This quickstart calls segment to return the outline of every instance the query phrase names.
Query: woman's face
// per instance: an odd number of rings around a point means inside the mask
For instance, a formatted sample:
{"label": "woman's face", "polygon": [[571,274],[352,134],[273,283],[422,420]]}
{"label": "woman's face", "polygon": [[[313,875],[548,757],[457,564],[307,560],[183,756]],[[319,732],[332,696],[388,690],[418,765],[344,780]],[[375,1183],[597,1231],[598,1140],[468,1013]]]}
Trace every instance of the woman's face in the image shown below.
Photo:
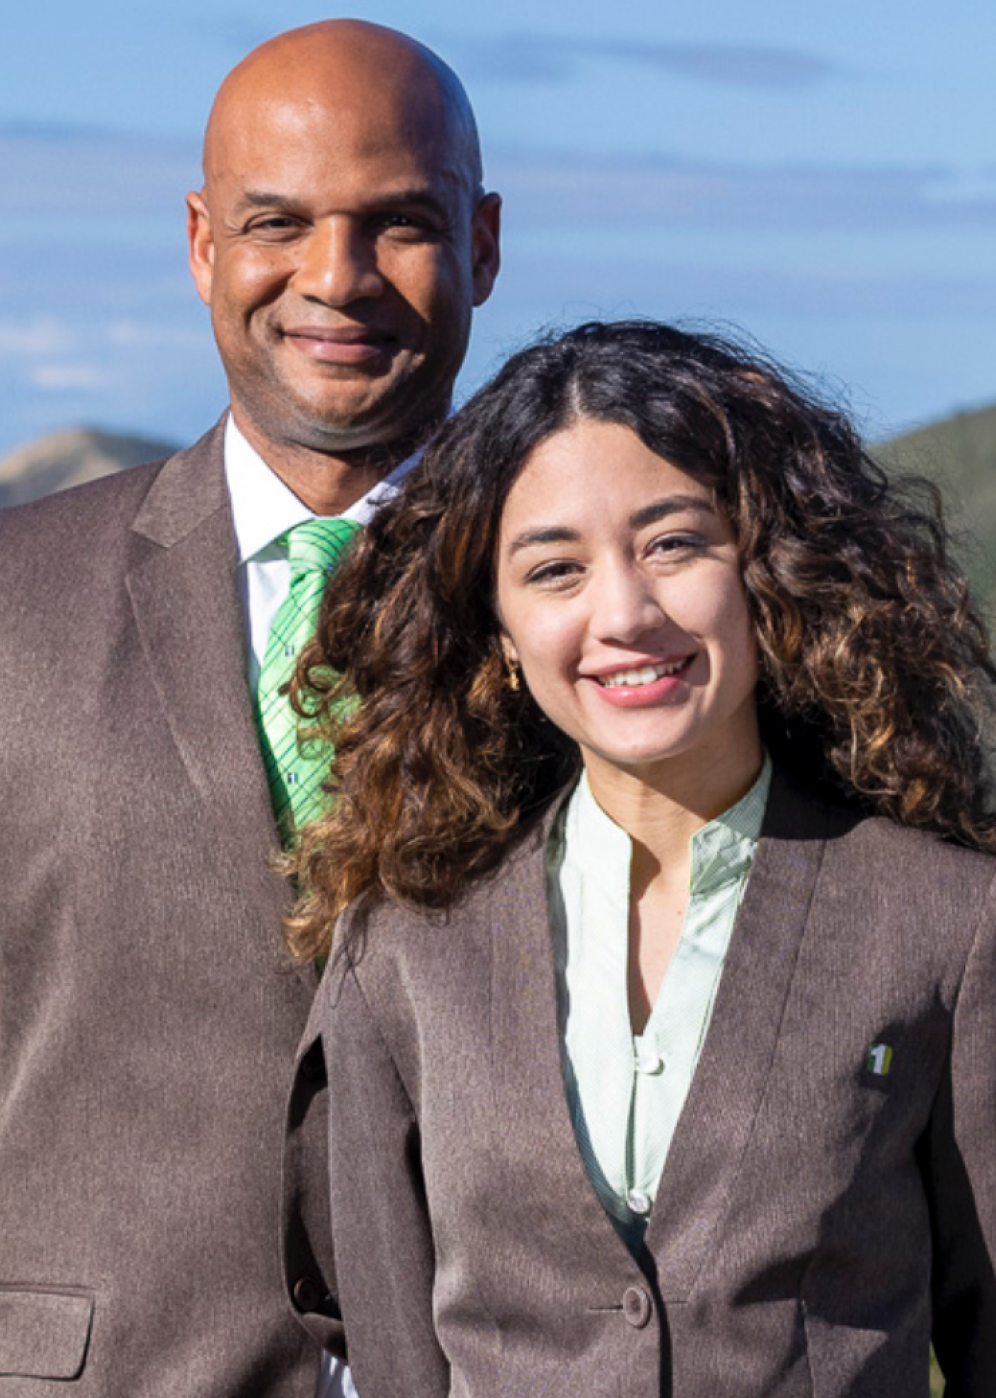
{"label": "woman's face", "polygon": [[500,525],[497,562],[497,601],[507,652],[519,661],[531,694],[550,720],[579,743],[592,781],[608,769],[629,771],[656,786],[676,760],[739,772],[760,762],[754,693],[757,679],[756,646],[731,528],[717,513],[707,488],[647,448],[629,427],[584,418],[540,444],[528,458],[507,499]]}

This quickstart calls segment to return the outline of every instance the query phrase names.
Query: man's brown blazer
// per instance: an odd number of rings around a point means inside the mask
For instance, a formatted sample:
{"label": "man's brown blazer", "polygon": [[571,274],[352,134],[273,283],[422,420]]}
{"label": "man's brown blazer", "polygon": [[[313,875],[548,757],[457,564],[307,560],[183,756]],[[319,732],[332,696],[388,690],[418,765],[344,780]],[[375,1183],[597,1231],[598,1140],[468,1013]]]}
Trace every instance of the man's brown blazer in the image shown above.
{"label": "man's brown blazer", "polygon": [[[948,1398],[994,1398],[996,1381],[996,860],[836,808],[790,786],[776,773],[761,840],[731,943],[706,1041],[662,1176],[641,1258],[635,1260],[617,1235],[583,1168],[564,1093],[542,842],[536,839],[445,917],[382,907],[353,921],[354,964],[334,963],[315,1002],[292,1099],[287,1184],[309,1161],[299,1124],[323,1113],[322,1071],[328,1065],[332,1228],[339,1296],[358,1393],[371,1398],[927,1398],[930,1329],[948,1376]],[[298,1187],[288,1215],[287,1256],[292,1279],[308,1264],[318,1226],[302,1220]],[[303,1320],[326,1341],[339,1331],[331,1283],[316,1275]]]}
{"label": "man's brown blazer", "polygon": [[281,1123],[288,1076],[313,991],[309,978],[288,969],[279,931],[285,890],[267,866],[277,841],[251,713],[220,427],[187,452],[0,516],[0,1065],[0,1398],[315,1398],[318,1349],[299,1333],[282,1298],[277,1246]]}

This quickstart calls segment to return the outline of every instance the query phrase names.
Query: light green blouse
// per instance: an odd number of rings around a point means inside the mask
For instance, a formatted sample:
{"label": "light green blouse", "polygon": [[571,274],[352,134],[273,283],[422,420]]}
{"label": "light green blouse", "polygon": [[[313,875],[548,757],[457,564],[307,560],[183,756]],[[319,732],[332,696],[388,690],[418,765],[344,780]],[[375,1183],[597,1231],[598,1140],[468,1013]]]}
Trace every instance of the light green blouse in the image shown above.
{"label": "light green blouse", "polygon": [[771,779],[771,762],[767,757],[757,782],[737,804],[695,833],[691,841],[690,897],[678,945],[642,1035],[632,1035],[628,1004],[627,977],[631,840],[601,809],[583,776],[552,831],[547,853],[547,884],[558,986],[566,1090],[580,1153],[602,1203],[632,1251],[639,1251],[667,1153],[698,1061],[737,912],[755,852]]}

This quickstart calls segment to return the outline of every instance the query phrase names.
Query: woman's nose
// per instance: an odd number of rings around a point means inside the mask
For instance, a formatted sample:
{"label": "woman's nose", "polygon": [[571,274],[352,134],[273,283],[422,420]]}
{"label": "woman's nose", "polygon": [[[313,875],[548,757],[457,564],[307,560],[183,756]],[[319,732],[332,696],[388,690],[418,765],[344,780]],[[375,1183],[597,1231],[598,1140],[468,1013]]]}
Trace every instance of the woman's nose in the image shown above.
{"label": "woman's nose", "polygon": [[619,561],[604,568],[593,580],[593,607],[592,626],[600,640],[632,643],[650,631],[660,627],[667,615],[652,583],[634,563]]}

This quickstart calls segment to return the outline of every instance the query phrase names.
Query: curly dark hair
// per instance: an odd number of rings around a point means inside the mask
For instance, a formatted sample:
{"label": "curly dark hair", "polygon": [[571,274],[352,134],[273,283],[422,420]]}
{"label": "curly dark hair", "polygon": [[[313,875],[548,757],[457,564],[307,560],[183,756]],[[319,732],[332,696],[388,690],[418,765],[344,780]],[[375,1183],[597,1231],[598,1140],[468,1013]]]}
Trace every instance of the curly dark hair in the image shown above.
{"label": "curly dark hair", "polygon": [[302,895],[288,922],[289,945],[303,959],[326,952],[335,919],[348,902],[364,892],[437,909],[450,905],[470,879],[491,871],[580,765],[577,746],[546,720],[527,691],[507,686],[494,598],[496,542],[505,499],[529,455],[543,441],[583,417],[625,425],[651,450],[708,486],[734,533],[762,663],[758,698],[764,740],[776,756],[810,781],[831,784],[877,813],[985,848],[996,847],[987,773],[995,673],[984,627],[949,551],[936,490],[926,482],[890,477],[867,455],[851,422],[762,356],[732,341],[649,322],[595,323],[540,342],[516,355],[442,429],[396,497],[377,514],[325,597],[318,640],[304,653],[293,688],[295,703],[335,745],[329,814],[303,831],[293,862]]}

